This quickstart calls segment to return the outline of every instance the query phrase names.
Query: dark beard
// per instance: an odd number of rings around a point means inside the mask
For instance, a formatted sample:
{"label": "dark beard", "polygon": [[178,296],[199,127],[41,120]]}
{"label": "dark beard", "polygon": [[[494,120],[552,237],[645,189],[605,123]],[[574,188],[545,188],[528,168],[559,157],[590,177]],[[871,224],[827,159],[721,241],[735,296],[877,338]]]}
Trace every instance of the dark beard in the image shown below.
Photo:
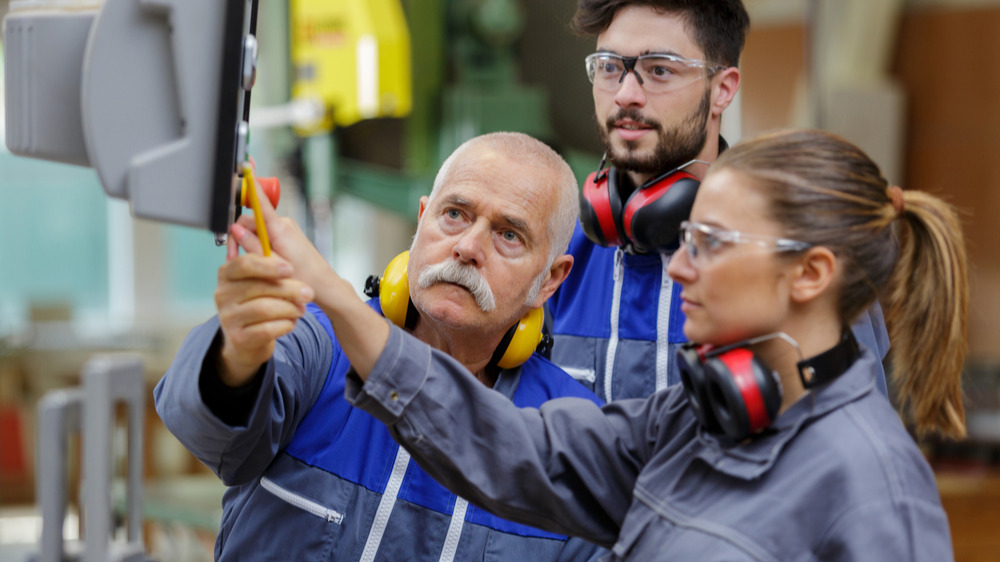
{"label": "dark beard", "polygon": [[[671,131],[665,131],[659,122],[642,116],[636,108],[622,108],[618,113],[607,120],[602,128],[598,121],[599,135],[611,162],[616,168],[645,175],[657,175],[678,167],[696,158],[703,148],[707,138],[707,119],[710,109],[710,91],[707,88],[698,108]],[[614,123],[621,119],[629,119],[653,128],[658,135],[658,142],[653,154],[646,156],[636,154],[638,143],[626,140],[624,151],[618,152],[611,145],[608,131],[614,128]]]}

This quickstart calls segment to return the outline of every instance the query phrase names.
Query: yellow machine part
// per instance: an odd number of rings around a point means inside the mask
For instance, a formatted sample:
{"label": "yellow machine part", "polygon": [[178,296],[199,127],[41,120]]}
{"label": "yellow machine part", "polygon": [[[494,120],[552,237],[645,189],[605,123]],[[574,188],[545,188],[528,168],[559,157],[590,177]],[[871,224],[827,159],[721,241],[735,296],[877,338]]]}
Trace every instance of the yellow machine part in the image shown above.
{"label": "yellow machine part", "polygon": [[297,129],[298,133],[305,135],[328,131],[335,127],[347,126],[364,119],[406,116],[412,108],[410,37],[400,0],[289,0],[289,13],[291,45],[290,53],[294,74],[291,91],[292,99],[307,98],[320,100],[326,109],[324,119],[307,129]]}

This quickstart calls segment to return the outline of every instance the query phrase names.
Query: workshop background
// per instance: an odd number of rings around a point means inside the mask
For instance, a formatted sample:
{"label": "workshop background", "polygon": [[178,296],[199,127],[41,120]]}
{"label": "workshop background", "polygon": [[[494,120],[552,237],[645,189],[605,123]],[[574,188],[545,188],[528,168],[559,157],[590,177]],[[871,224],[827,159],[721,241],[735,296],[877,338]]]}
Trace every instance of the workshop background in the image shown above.
{"label": "workshop background", "polygon": [[[519,130],[539,137],[563,153],[581,179],[598,165],[600,150],[583,58],[594,49],[594,38],[574,37],[568,26],[576,0],[260,0],[258,25],[259,69],[250,112],[251,148],[260,174],[282,179],[281,213],[296,217],[334,267],[361,292],[365,280],[410,244],[420,196],[427,193],[442,158],[468,137],[495,130]],[[768,130],[794,126],[820,127],[842,135],[869,151],[892,183],[940,195],[959,207],[970,250],[972,294],[965,389],[970,438],[961,443],[928,440],[921,444],[933,465],[951,525],[957,561],[1000,560],[1000,354],[1000,168],[989,155],[1000,150],[1000,0],[746,0],[752,26],[741,64],[743,79],[740,95],[724,116],[724,136],[732,143]],[[97,353],[130,351],[141,355],[148,389],[162,376],[186,331],[213,314],[216,271],[226,255],[207,231],[132,218],[127,202],[106,197],[92,169],[14,156],[0,143],[0,546],[36,541],[40,531],[35,488],[36,403],[48,390],[78,385],[85,363]],[[160,425],[147,392],[144,440],[144,540],[147,551],[162,560],[209,560],[220,513],[222,486]],[[322,81],[341,61],[324,50],[343,47],[346,30],[369,30],[380,42],[380,89],[374,106],[351,96],[349,85],[363,78],[346,69],[341,79]],[[70,504],[78,504],[79,450],[68,476]],[[65,536],[73,538],[77,519],[68,519]],[[116,452],[124,448],[124,435],[113,436]],[[0,0],[0,16],[12,2]]]}

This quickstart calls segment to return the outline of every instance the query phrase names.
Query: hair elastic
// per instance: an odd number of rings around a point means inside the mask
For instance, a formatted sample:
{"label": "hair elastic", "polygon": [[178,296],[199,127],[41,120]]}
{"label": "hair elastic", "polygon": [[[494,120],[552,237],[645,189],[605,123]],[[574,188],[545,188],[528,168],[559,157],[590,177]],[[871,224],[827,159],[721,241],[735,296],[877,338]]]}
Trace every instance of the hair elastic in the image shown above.
{"label": "hair elastic", "polygon": [[905,204],[903,191],[898,185],[894,185],[887,188],[886,192],[891,201],[891,203],[896,212],[897,216],[902,216],[905,212]]}

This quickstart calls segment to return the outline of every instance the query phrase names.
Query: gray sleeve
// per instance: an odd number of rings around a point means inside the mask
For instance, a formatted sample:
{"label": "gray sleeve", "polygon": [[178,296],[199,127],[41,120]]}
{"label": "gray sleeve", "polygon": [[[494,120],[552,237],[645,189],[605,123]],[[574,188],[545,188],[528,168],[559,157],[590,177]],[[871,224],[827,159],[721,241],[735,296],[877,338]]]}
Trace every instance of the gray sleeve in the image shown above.
{"label": "gray sleeve", "polygon": [[425,471],[458,495],[502,517],[558,533],[582,537],[608,548],[614,543],[632,499],[632,488],[654,445],[650,400],[623,401],[600,408],[587,399],[561,398],[548,401],[539,409],[517,407],[502,395],[485,387],[455,360],[393,327],[386,347],[363,387],[355,376],[348,375],[346,395],[350,402],[387,424],[394,438],[402,444]]}
{"label": "gray sleeve", "polygon": [[204,403],[199,390],[199,379],[204,361],[219,327],[217,316],[193,329],[184,340],[170,368],[154,389],[156,411],[168,429],[200,460],[209,467],[228,485],[245,483],[259,476],[282,447],[287,444],[299,422],[312,405],[322,388],[333,358],[333,347],[328,335],[313,315],[307,313],[298,322],[293,332],[279,339],[272,359],[266,364],[260,390],[245,426],[231,426],[216,417]]}
{"label": "gray sleeve", "polygon": [[909,498],[897,502],[877,501],[861,504],[839,517],[828,534],[825,542],[817,552],[818,560],[904,560],[918,562],[944,562],[955,560],[945,514],[939,506]]}
{"label": "gray sleeve", "polygon": [[556,559],[556,562],[601,562],[610,559],[610,551],[586,540],[576,537],[570,537],[565,542]]}

